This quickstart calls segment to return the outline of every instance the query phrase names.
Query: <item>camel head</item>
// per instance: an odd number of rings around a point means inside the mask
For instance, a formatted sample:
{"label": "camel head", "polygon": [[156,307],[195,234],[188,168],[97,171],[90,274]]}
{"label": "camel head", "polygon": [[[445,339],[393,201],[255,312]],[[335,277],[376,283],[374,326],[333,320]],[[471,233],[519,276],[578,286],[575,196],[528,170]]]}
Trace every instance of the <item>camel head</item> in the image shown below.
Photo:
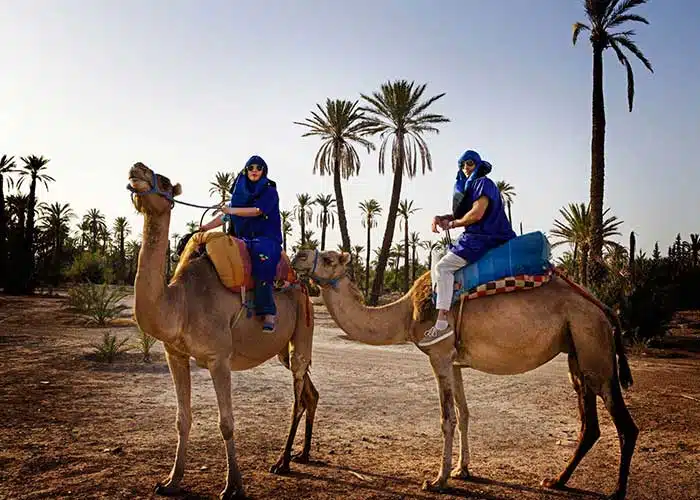
{"label": "camel head", "polygon": [[345,275],[347,267],[351,261],[351,254],[346,252],[307,250],[300,250],[292,260],[292,266],[297,273],[308,276],[313,280],[322,285],[333,283]]}
{"label": "camel head", "polygon": [[172,208],[172,202],[173,198],[181,194],[181,187],[179,183],[173,186],[171,182],[167,177],[157,174],[141,162],[137,162],[131,168],[129,172],[129,183],[127,187],[133,194],[133,202],[137,210],[141,213],[146,213],[154,215],[160,215],[170,211]]}

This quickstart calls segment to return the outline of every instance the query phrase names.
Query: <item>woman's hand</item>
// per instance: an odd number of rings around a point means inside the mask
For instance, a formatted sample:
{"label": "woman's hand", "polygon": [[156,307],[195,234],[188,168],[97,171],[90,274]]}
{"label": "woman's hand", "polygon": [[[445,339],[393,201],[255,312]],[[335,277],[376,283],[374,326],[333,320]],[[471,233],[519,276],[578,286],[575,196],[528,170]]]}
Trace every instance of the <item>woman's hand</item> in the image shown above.
{"label": "woman's hand", "polygon": [[222,202],[219,206],[218,208],[218,212],[229,215],[232,214],[232,209],[229,207],[228,207],[226,202]]}

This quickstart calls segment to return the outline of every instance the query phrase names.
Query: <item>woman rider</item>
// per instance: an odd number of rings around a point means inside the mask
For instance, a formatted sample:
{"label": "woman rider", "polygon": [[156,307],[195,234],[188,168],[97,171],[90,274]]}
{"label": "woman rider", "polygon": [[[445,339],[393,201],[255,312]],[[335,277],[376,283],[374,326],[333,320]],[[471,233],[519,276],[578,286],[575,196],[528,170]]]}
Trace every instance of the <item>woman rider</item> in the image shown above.
{"label": "woman rider", "polygon": [[244,170],[237,175],[232,188],[230,201],[219,208],[222,213],[200,228],[202,232],[221,226],[226,220],[232,224],[234,237],[244,241],[250,255],[255,286],[255,312],[257,316],[263,316],[263,332],[273,332],[275,328],[276,310],[272,288],[281,256],[282,248],[281,218],[279,208],[279,198],[276,188],[276,183],[268,178],[268,166],[260,156],[254,155],[246,162]]}

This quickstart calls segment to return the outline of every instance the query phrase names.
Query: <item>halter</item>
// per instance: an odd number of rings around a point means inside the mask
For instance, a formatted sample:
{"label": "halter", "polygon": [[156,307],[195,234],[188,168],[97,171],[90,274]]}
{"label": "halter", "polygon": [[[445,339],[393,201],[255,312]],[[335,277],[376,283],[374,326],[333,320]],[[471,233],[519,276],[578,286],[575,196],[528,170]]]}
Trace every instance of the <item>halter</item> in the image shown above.
{"label": "halter", "polygon": [[316,249],[314,249],[314,260],[312,268],[308,275],[311,280],[320,286],[329,285],[337,290],[340,279],[344,277],[344,274],[336,278],[325,278],[317,276],[315,273],[317,267],[318,259],[320,252]]}
{"label": "halter", "polygon": [[144,192],[140,192],[136,190],[128,183],[126,187],[132,194],[132,200],[134,195],[141,196],[152,194],[157,194],[167,199],[171,204],[171,208],[176,203],[196,208],[209,209],[218,207],[218,205],[204,206],[206,205],[199,205],[177,200],[172,197],[169,193],[162,191],[158,188],[157,175],[155,171],[152,171],[151,189]]}

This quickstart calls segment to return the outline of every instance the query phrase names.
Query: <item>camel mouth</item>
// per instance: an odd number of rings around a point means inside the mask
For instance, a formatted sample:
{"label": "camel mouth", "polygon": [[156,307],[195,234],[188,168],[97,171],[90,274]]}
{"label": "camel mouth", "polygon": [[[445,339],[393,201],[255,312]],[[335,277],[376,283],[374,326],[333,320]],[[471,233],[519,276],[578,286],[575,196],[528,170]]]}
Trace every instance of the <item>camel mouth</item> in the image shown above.
{"label": "camel mouth", "polygon": [[136,176],[130,176],[128,180],[131,187],[134,191],[139,192],[144,192],[150,190],[151,186],[150,181],[148,181]]}

